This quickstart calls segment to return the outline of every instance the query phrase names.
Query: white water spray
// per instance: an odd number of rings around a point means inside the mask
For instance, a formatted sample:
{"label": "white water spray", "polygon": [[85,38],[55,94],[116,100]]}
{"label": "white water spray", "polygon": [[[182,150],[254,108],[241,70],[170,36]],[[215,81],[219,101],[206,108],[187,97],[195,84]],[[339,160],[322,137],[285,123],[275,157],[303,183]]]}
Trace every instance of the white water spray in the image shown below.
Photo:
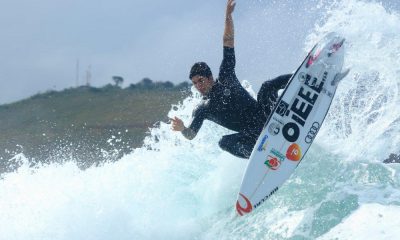
{"label": "white water spray", "polygon": [[[342,239],[363,239],[363,235],[375,239],[392,239],[400,234],[399,229],[392,226],[398,219],[400,200],[400,184],[399,165],[383,165],[380,161],[399,146],[399,100],[400,18],[397,13],[389,13],[379,4],[353,0],[347,0],[338,3],[328,9],[327,15],[308,37],[306,50],[329,31],[337,31],[348,39],[344,66],[352,68],[350,75],[341,82],[329,114],[315,142],[295,173],[266,204],[252,214],[242,218],[235,216],[234,205],[246,162],[218,149],[218,139],[228,131],[210,122],[204,124],[196,139],[188,141],[179,134],[171,131],[168,124],[162,122],[159,128],[151,129],[151,134],[144,141],[145,145],[114,163],[109,163],[82,171],[74,163],[52,164],[32,169],[26,163],[16,171],[4,175],[0,182],[0,240],[31,239],[200,239],[331,239],[338,236]],[[195,94],[170,110],[169,117],[177,116],[188,122],[194,107],[201,99]],[[353,221],[362,221],[359,225],[351,225]]]}

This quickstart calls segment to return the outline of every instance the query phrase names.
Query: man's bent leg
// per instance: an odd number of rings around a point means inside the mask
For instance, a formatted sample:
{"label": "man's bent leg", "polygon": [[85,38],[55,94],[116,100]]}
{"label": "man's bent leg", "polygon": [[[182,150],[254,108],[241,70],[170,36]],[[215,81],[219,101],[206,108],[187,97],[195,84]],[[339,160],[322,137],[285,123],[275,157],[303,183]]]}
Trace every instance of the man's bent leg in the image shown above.
{"label": "man's bent leg", "polygon": [[256,140],[249,137],[245,135],[240,133],[235,133],[237,134],[232,134],[223,136],[219,142],[219,146],[224,150],[238,157],[243,158],[249,158],[256,142]]}
{"label": "man's bent leg", "polygon": [[268,117],[273,109],[275,104],[278,99],[278,91],[281,89],[285,88],[292,75],[293,74],[287,74],[276,77],[275,79],[274,79],[266,81],[263,83],[258,93],[257,98],[258,103],[264,112],[265,116]]}

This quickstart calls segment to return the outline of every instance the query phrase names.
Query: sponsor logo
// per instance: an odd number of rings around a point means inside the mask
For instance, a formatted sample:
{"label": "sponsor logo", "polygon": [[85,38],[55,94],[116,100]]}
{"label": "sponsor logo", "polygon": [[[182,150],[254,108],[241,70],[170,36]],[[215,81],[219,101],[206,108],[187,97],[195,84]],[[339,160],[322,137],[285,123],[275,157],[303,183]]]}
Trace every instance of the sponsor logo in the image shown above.
{"label": "sponsor logo", "polygon": [[270,134],[275,136],[275,135],[279,134],[280,130],[280,128],[279,124],[273,122],[273,123],[270,124],[268,128],[268,131]]}
{"label": "sponsor logo", "polygon": [[271,153],[277,157],[282,161],[286,158],[285,157],[282,153],[277,150],[273,148],[272,147]]}
{"label": "sponsor logo", "polygon": [[301,158],[302,152],[301,154],[301,149],[299,145],[295,143],[292,143],[287,150],[286,154],[286,158],[287,158],[292,161],[299,161]]}
{"label": "sponsor logo", "polygon": [[303,83],[305,82],[306,78],[306,74],[304,72],[300,72],[298,76],[299,81]]}
{"label": "sponsor logo", "polygon": [[325,71],[321,80],[317,85],[318,79],[306,73],[306,79],[304,83],[305,86],[302,86],[296,96],[293,102],[290,106],[290,110],[291,111],[287,110],[286,115],[290,115],[291,120],[284,125],[282,129],[282,133],[285,139],[290,142],[296,142],[300,134],[300,128],[304,127],[306,121],[313,108],[316,101],[317,100],[326,80],[328,73]]}
{"label": "sponsor logo", "polygon": [[274,115],[272,119],[278,123],[282,125],[284,125],[283,121],[275,116]]}
{"label": "sponsor logo", "polygon": [[231,93],[230,89],[226,88],[225,88],[223,92],[224,95],[226,96],[230,96]]}
{"label": "sponsor logo", "polygon": [[264,202],[278,190],[278,187],[277,187],[271,191],[268,195],[264,197],[261,201],[254,205],[254,208],[256,208],[262,204]]}
{"label": "sponsor logo", "polygon": [[267,160],[263,163],[271,169],[273,170],[277,170],[280,166],[282,161],[284,161],[285,157],[282,153],[277,150],[273,148],[272,149],[270,153],[272,153],[271,154],[267,156]]}
{"label": "sponsor logo", "polygon": [[247,197],[240,193],[239,192],[240,197],[245,201],[246,205],[245,207],[241,206],[238,198],[236,205],[236,209],[239,215],[242,216],[245,214],[250,213],[252,211],[252,207],[251,203],[248,199]]}
{"label": "sponsor logo", "polygon": [[307,62],[306,67],[307,68],[313,64],[318,58],[321,52],[321,50],[319,50],[315,53],[317,54],[311,55],[310,55]]}
{"label": "sponsor logo", "polygon": [[345,40],[346,39],[342,39],[339,43],[334,43],[330,48],[328,52],[328,57],[330,57],[336,52],[340,49],[343,44]]}
{"label": "sponsor logo", "polygon": [[318,131],[320,127],[320,123],[316,122],[314,122],[311,127],[305,138],[305,142],[309,144],[311,144],[315,137],[318,132]]}
{"label": "sponsor logo", "polygon": [[282,100],[281,100],[278,105],[275,112],[281,116],[284,117],[286,114],[286,117],[289,113],[288,110],[289,104]]}
{"label": "sponsor logo", "polygon": [[268,155],[268,159],[266,160],[264,164],[268,166],[271,170],[277,170],[281,164],[281,160],[274,156]]}
{"label": "sponsor logo", "polygon": [[268,140],[268,135],[265,135],[262,139],[261,143],[260,144],[257,149],[259,152],[265,151],[267,147],[268,143],[267,138]]}

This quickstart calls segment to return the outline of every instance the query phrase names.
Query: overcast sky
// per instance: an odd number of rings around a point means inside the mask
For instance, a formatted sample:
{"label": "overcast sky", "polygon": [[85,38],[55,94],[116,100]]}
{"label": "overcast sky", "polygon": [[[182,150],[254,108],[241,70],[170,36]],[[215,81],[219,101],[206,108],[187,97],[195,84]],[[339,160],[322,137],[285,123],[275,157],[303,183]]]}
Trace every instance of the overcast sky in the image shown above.
{"label": "overcast sky", "polygon": [[[188,72],[192,64],[197,61],[207,61],[216,76],[222,57],[222,37],[226,0],[204,0],[200,1],[180,0],[117,0],[113,1],[97,0],[38,0],[1,0],[0,17],[1,36],[0,41],[0,104],[12,102],[48,90],[58,90],[86,83],[86,71],[91,68],[91,86],[102,86],[112,82],[111,77],[115,75],[121,76],[125,79],[124,86],[140,81],[144,77],[148,77],[155,81],[170,81],[177,83],[188,80]],[[324,8],[320,8],[319,0],[298,1],[290,0],[273,1],[269,0],[238,0],[234,14],[236,41],[237,66],[236,71],[240,80],[247,79],[257,88],[263,81],[276,75],[294,71],[305,55],[304,43],[305,38],[324,12]],[[77,62],[79,58],[79,81],[77,84]]]}

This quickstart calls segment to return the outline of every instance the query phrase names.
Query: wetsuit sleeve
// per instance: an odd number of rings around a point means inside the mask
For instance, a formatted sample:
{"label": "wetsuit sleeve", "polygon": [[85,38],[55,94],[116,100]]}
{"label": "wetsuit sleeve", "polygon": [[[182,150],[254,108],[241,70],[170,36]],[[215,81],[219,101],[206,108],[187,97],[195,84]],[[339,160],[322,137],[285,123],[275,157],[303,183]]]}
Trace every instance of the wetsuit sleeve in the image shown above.
{"label": "wetsuit sleeve", "polygon": [[194,110],[192,115],[192,119],[191,123],[190,123],[188,128],[189,128],[195,132],[197,135],[197,133],[201,127],[205,119],[205,110],[203,106],[199,106]]}
{"label": "wetsuit sleeve", "polygon": [[226,47],[226,45],[223,49],[223,59],[220,68],[218,80],[221,84],[228,86],[229,85],[240,85],[240,83],[236,76],[235,71],[235,63],[236,65],[235,53],[234,48]]}

